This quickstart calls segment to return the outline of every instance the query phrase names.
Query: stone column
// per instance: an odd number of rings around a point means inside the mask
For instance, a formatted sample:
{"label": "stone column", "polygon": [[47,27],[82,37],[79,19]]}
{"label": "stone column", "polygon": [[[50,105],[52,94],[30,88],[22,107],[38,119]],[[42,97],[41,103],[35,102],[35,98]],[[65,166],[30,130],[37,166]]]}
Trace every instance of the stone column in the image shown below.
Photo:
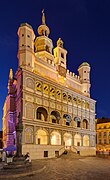
{"label": "stone column", "polygon": [[61,132],[61,145],[63,145],[64,147],[65,143],[63,137],[64,134],[62,130]]}
{"label": "stone column", "polygon": [[34,134],[33,140],[33,144],[36,144],[36,127],[34,125],[34,131],[33,136]]}
{"label": "stone column", "polygon": [[17,150],[16,155],[17,157],[21,157],[22,155],[22,136],[23,126],[22,122],[21,113],[19,113],[18,118],[18,122],[16,126],[16,139],[17,145],[16,143]]}
{"label": "stone column", "polygon": [[72,136],[72,146],[74,146],[74,139],[75,133],[73,131]]}
{"label": "stone column", "polygon": [[48,129],[48,145],[51,145],[51,131],[52,130]]}
{"label": "stone column", "polygon": [[83,146],[83,134],[81,134],[81,146]]}

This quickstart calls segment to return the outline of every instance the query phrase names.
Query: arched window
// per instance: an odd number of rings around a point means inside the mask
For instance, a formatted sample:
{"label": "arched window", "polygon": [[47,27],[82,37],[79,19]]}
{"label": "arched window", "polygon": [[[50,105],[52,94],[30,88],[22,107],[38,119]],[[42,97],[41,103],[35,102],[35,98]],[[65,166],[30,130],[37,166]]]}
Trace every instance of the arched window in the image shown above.
{"label": "arched window", "polygon": [[74,120],[76,123],[76,127],[80,127],[81,125],[81,121],[79,117],[75,117]]}
{"label": "arched window", "polygon": [[40,82],[36,82],[36,90],[40,92],[42,91],[42,84]]}
{"label": "arched window", "polygon": [[47,94],[48,95],[49,90],[49,86],[46,84],[43,85],[43,90],[44,94]]}
{"label": "arched window", "polygon": [[64,113],[63,118],[66,119],[66,125],[68,125],[69,127],[71,120],[71,116],[67,114],[65,114]]}
{"label": "arched window", "polygon": [[46,131],[41,129],[39,129],[36,134],[36,144],[48,144],[48,136]]}
{"label": "arched window", "polygon": [[81,135],[79,134],[75,134],[74,139],[74,145],[77,146],[81,146]]}
{"label": "arched window", "polygon": [[51,134],[51,145],[61,145],[61,136],[59,132],[53,131]]}
{"label": "arched window", "polygon": [[68,102],[72,103],[72,99],[71,95],[68,95]]}
{"label": "arched window", "polygon": [[84,135],[83,138],[83,146],[89,146],[89,136],[88,135]]}
{"label": "arched window", "polygon": [[67,101],[67,94],[65,93],[63,93],[62,96],[63,101]]}
{"label": "arched window", "polygon": [[25,131],[25,143],[33,143],[33,129],[31,128],[26,128]]}
{"label": "arched window", "polygon": [[73,97],[73,103],[76,107],[77,103],[77,98],[75,97]]}
{"label": "arched window", "polygon": [[54,87],[50,87],[50,95],[51,97],[55,97],[55,88]]}
{"label": "arched window", "polygon": [[51,114],[51,119],[52,123],[56,123],[59,124],[60,117],[60,113],[57,111],[52,111]]}
{"label": "arched window", "polygon": [[58,90],[56,92],[56,97],[57,99],[61,99],[61,92],[62,91]]}
{"label": "arched window", "polygon": [[85,118],[83,121],[83,127],[84,129],[88,129],[88,122]]}
{"label": "arched window", "polygon": [[65,133],[63,137],[65,145],[66,146],[71,146],[72,144],[72,135],[69,133]]}
{"label": "arched window", "polygon": [[39,107],[37,110],[36,115],[36,119],[39,119],[43,121],[47,121],[48,113],[47,115],[47,110],[44,108],[43,107]]}

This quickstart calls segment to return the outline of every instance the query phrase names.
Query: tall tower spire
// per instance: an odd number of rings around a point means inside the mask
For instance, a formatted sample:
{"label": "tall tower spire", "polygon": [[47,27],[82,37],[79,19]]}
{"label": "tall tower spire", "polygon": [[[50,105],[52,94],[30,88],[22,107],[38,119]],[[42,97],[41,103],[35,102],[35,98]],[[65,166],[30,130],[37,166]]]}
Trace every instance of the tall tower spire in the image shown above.
{"label": "tall tower spire", "polygon": [[42,25],[46,25],[45,20],[44,8],[42,11]]}
{"label": "tall tower spire", "polygon": [[42,11],[42,23],[38,28],[38,34],[41,36],[47,36],[47,38],[50,33],[50,31],[48,27],[45,22],[45,18],[44,9]]}
{"label": "tall tower spire", "polygon": [[12,80],[13,78],[13,72],[11,68],[9,74],[9,79]]}
{"label": "tall tower spire", "polygon": [[36,56],[47,62],[48,60],[52,63],[50,64],[54,64],[54,57],[52,53],[53,45],[52,40],[48,37],[50,33],[50,29],[49,28],[46,24],[46,20],[44,10],[43,8],[42,13],[41,20],[41,24],[38,28],[38,35],[40,36],[36,37],[35,42],[35,48]]}

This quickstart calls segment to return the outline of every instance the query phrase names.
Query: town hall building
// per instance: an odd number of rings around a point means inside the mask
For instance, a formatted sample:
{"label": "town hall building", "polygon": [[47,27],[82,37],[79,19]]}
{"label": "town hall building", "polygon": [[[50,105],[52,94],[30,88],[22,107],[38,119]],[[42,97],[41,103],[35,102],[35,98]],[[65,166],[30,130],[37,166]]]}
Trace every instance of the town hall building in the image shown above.
{"label": "town hall building", "polygon": [[68,149],[81,155],[96,155],[96,145],[95,141],[96,137],[95,126],[95,100],[91,99],[90,94],[90,66],[87,62],[83,62],[78,68],[78,75],[68,70],[66,65],[67,57],[67,51],[61,38],[59,38],[56,44],[56,47],[53,47],[53,41],[49,38],[50,30],[46,24],[44,11],[42,11],[42,24],[38,28],[38,35],[36,36],[31,26],[26,23],[21,24],[18,30],[18,68],[14,77],[12,69],[10,69],[8,84],[8,94],[4,103],[3,112],[3,146],[6,147],[10,145],[16,145],[16,126],[18,122],[18,116],[21,115],[23,127],[21,140],[22,146],[22,153],[24,154],[28,151],[33,159],[46,158],[44,157],[52,158],[60,155],[67,149]]}

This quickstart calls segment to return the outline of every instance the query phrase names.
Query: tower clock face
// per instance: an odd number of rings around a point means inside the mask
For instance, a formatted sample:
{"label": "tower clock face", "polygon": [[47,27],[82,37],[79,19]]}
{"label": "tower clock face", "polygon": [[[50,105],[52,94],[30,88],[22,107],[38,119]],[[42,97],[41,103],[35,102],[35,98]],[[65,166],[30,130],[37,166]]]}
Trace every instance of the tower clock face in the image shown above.
{"label": "tower clock face", "polygon": [[58,69],[59,75],[66,77],[66,69],[60,65],[59,64]]}

